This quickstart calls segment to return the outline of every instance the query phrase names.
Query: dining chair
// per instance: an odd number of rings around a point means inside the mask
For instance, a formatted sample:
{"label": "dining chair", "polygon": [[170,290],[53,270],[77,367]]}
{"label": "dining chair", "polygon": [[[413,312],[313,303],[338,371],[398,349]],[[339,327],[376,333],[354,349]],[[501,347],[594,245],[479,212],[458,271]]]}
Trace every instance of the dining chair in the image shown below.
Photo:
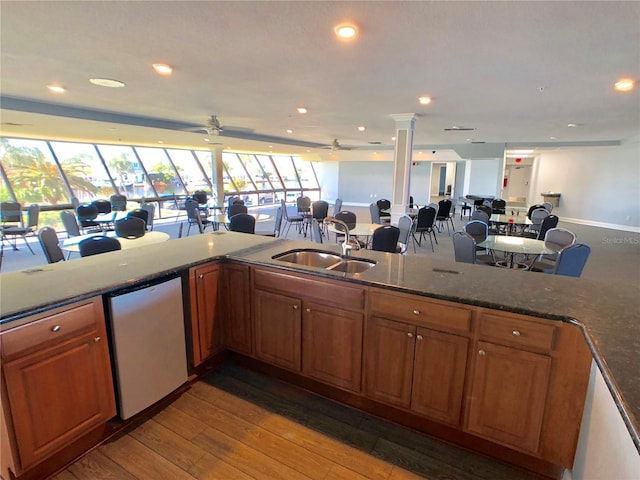
{"label": "dining chair", "polygon": [[399,228],[391,225],[385,225],[373,231],[371,243],[371,249],[377,251],[397,253],[397,246],[400,233]]}
{"label": "dining chair", "polygon": [[146,229],[146,224],[142,218],[133,216],[125,218],[116,221],[114,225],[116,234],[121,237],[131,239],[138,238],[144,236]]}
{"label": "dining chair", "polygon": [[246,213],[237,213],[231,217],[230,221],[229,230],[235,232],[251,234],[255,234],[255,217]]}
{"label": "dining chair", "polygon": [[549,202],[543,202],[541,205],[550,213],[552,212],[553,208],[553,204]]}
{"label": "dining chair", "polygon": [[121,245],[117,239],[100,235],[90,237],[83,240],[78,244],[79,250],[81,257],[85,257],[98,254],[114,251],[121,250]]}
{"label": "dining chair", "polygon": [[[427,206],[419,209],[416,219],[416,224],[413,235],[414,242],[420,247],[425,234],[429,236],[432,248],[432,252],[435,252],[434,246],[433,242],[438,243],[435,233],[434,227],[436,215],[436,211],[433,207]],[[419,233],[418,237],[415,236]]]}
{"label": "dining chair", "polygon": [[391,202],[387,199],[381,199],[377,200],[376,204],[378,208],[380,217],[383,223],[389,223],[391,218],[391,214],[385,210],[389,210],[391,207]]}
{"label": "dining chair", "polygon": [[506,201],[502,199],[496,199],[492,200],[492,213],[495,214],[505,214],[506,212]]}
{"label": "dining chair", "polygon": [[187,236],[189,236],[190,230],[193,225],[197,225],[200,234],[204,233],[206,227],[211,225],[213,229],[213,222],[212,222],[206,218],[206,214],[198,209],[198,205],[196,201],[190,198],[189,197],[186,201],[187,221],[188,225],[187,232]]}
{"label": "dining chair", "polygon": [[305,196],[301,196],[296,199],[296,202],[298,213],[303,216],[310,213],[311,209],[311,201],[309,197]]}
{"label": "dining chair", "polygon": [[312,241],[316,243],[322,244],[323,242],[323,235],[322,230],[320,225],[321,225],[318,221],[314,221],[310,223],[311,237]]}
{"label": "dining chair", "polygon": [[454,257],[456,262],[477,264],[495,266],[495,261],[492,256],[487,255],[477,256],[477,245],[475,240],[469,233],[462,231],[453,233]]}
{"label": "dining chair", "polygon": [[99,214],[107,214],[111,212],[112,211],[111,202],[107,200],[103,199],[98,199],[91,202],[97,209]]}
{"label": "dining chair", "polygon": [[531,270],[536,271],[540,271],[544,273],[572,277],[580,277],[590,255],[591,248],[585,244],[581,244],[575,243],[564,248],[558,253],[558,257],[555,264],[552,268]]}
{"label": "dining chair", "polygon": [[60,212],[60,216],[68,238],[81,235],[80,228],[77,222],[76,217],[71,211],[65,210]]}
{"label": "dining chair", "polygon": [[543,204],[535,204],[531,206],[530,206],[527,213],[527,217],[531,220],[531,215],[534,210],[542,208],[542,209],[546,209],[545,208]]}
{"label": "dining chair", "polygon": [[292,224],[300,225],[305,219],[301,216],[296,214],[291,216],[290,213],[287,209],[286,201],[282,198],[281,203],[282,215],[283,215],[282,219],[284,223],[284,226],[279,234],[285,238],[286,238],[288,234]]}
{"label": "dining chair", "polygon": [[530,238],[535,238],[539,240],[544,240],[546,235],[547,231],[556,227],[558,223],[559,219],[556,215],[550,214],[543,218],[542,222],[539,228],[538,232],[523,232],[519,235]]}
{"label": "dining chair", "polygon": [[145,209],[140,208],[129,211],[126,218],[137,218],[143,220],[145,225],[145,229],[147,229],[147,227],[149,220],[149,211],[146,209]]}
{"label": "dining chair", "polygon": [[483,222],[487,224],[488,226],[489,222],[490,215],[488,214],[484,211],[480,210],[477,210],[473,212],[471,216],[471,220],[478,220]]}
{"label": "dining chair", "polygon": [[[26,245],[33,255],[35,254],[28,241],[27,237],[36,235],[39,218],[40,207],[37,203],[27,206],[27,221],[26,226],[22,221],[22,217],[20,209],[18,207],[18,217],[13,214],[6,214],[7,210],[2,217],[1,239],[2,243],[6,239],[13,249],[17,251],[17,237],[22,237]],[[16,203],[19,207],[20,204],[16,202],[9,202],[12,203],[11,209],[15,209]],[[19,218],[19,223],[12,225],[6,225],[10,222],[14,224],[14,220]],[[8,239],[13,236],[13,243]]]}
{"label": "dining chair", "polygon": [[371,223],[376,224],[381,224],[383,223],[380,216],[380,211],[378,207],[375,203],[371,203],[369,206],[370,213],[371,219]]}
{"label": "dining chair", "polygon": [[[576,237],[574,233],[567,229],[561,228],[548,229],[544,238],[545,245],[555,250],[560,251],[565,248],[576,243]],[[558,258],[558,253],[551,254],[541,254],[536,261],[531,265],[530,269],[536,271],[541,271],[550,270],[554,268]]]}
{"label": "dining chair", "polygon": [[335,202],[334,203],[334,207],[333,216],[335,217],[336,214],[342,210],[342,206],[343,202],[341,198],[336,198]]}
{"label": "dining chair", "polygon": [[65,260],[64,254],[58,243],[59,243],[58,237],[55,229],[48,227],[43,227],[38,233],[38,238],[47,262],[50,264]]}
{"label": "dining chair", "polygon": [[227,210],[227,217],[230,221],[234,215],[242,213],[242,214],[246,214],[248,213],[248,209],[244,204],[237,203],[233,203]]}
{"label": "dining chair", "polygon": [[[406,254],[408,249],[408,246],[411,241],[415,226],[415,222],[414,219],[407,215],[402,215],[398,220],[399,236],[398,241],[398,245],[395,252],[399,253]],[[414,253],[416,252],[415,243],[414,244]]]}
{"label": "dining chair", "polygon": [[551,214],[544,208],[539,208],[532,211],[530,216],[531,224],[527,228],[526,233],[533,234],[537,237],[539,230],[540,232],[542,221]]}
{"label": "dining chair", "polygon": [[93,204],[80,204],[76,209],[76,217],[81,229],[86,233],[90,233],[90,231],[101,231],[101,227],[100,222],[95,221],[95,219],[99,214],[97,206]]}
{"label": "dining chair", "polygon": [[123,195],[119,194],[112,194],[109,199],[111,206],[111,211],[126,211],[127,201],[127,197]]}
{"label": "dining chair", "polygon": [[443,230],[443,224],[446,224],[448,230],[448,234],[451,235],[451,231],[448,224],[451,224],[451,227],[455,233],[455,227],[452,220],[451,215],[452,204],[451,200],[447,199],[443,199],[438,202],[438,211],[436,216],[436,220],[439,225],[438,230],[441,231]]}
{"label": "dining chair", "polygon": [[155,204],[151,203],[143,203],[140,207],[140,209],[147,212],[147,220],[146,222],[147,230],[153,230],[153,226],[155,213]]}

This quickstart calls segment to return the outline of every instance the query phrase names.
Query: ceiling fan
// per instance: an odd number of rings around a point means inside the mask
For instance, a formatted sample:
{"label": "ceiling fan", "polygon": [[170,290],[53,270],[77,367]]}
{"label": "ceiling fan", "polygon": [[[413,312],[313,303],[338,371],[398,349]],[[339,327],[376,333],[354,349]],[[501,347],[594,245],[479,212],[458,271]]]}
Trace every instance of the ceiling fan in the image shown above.
{"label": "ceiling fan", "polygon": [[330,145],[323,146],[322,148],[329,149],[334,150],[332,151],[341,150],[351,150],[354,148],[352,147],[346,146],[342,146],[337,139],[334,139]]}
{"label": "ceiling fan", "polygon": [[184,130],[200,133],[204,133],[208,135],[219,135],[223,131],[223,127],[221,126],[219,121],[216,115],[211,115],[207,120],[207,122],[202,126],[190,128]]}

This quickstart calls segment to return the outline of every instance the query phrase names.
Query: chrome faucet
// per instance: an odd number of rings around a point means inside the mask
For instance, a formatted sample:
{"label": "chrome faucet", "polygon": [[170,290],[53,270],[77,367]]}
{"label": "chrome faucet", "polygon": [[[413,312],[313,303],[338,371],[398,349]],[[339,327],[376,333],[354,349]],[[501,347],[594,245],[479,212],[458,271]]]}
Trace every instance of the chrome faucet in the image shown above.
{"label": "chrome faucet", "polygon": [[[345,236],[345,241],[341,244],[342,248],[342,256],[347,258],[351,256],[351,252],[353,248],[350,237],[349,228],[345,222],[341,220],[331,217],[326,217],[323,221],[324,224],[331,224],[338,225],[341,227],[336,229],[344,232]],[[358,248],[359,250],[359,243]]]}

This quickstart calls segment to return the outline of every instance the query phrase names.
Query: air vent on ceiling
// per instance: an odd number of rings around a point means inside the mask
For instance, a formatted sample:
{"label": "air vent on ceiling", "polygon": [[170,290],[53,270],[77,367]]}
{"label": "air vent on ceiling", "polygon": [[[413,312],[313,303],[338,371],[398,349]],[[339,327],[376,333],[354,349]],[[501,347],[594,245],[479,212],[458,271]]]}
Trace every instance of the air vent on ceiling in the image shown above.
{"label": "air vent on ceiling", "polygon": [[470,127],[464,127],[454,126],[450,128],[444,128],[444,131],[473,131],[477,129]]}
{"label": "air vent on ceiling", "polygon": [[369,141],[368,144],[375,145],[380,145],[383,143],[379,141]]}
{"label": "air vent on ceiling", "polygon": [[487,142],[483,141],[471,141],[472,144],[484,144]]}
{"label": "air vent on ceiling", "polygon": [[23,124],[11,122],[2,122],[2,125],[8,126],[19,127],[32,126],[29,124]]}

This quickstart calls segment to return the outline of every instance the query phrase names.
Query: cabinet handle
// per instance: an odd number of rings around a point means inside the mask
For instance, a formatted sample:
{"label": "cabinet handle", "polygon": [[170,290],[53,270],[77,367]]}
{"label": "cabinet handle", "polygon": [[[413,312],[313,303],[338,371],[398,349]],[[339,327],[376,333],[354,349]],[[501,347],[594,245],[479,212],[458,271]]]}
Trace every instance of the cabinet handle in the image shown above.
{"label": "cabinet handle", "polygon": [[296,310],[298,310],[298,305],[293,305],[293,309]]}
{"label": "cabinet handle", "polygon": [[418,310],[413,310],[413,314],[415,315],[419,315],[420,313],[420,311]]}
{"label": "cabinet handle", "polygon": [[418,335],[416,336],[417,340],[421,341],[422,339],[423,341],[423,337],[422,335]]}
{"label": "cabinet handle", "polygon": [[306,312],[310,313],[312,311],[310,310],[312,309],[308,308],[307,307]]}
{"label": "cabinet handle", "polygon": [[513,330],[512,333],[514,336],[519,336],[521,335],[520,331],[516,330]]}
{"label": "cabinet handle", "polygon": [[56,325],[51,328],[51,331],[55,333],[55,332],[59,332],[61,329],[60,325]]}
{"label": "cabinet handle", "polygon": [[413,338],[414,335],[412,334],[414,333],[408,332],[407,335],[409,338]]}
{"label": "cabinet handle", "polygon": [[480,356],[485,356],[486,354],[486,352],[485,351],[481,349],[482,350],[478,350],[480,351],[478,352]]}
{"label": "cabinet handle", "polygon": [[204,277],[204,274],[199,274],[198,278],[201,279],[205,278]]}
{"label": "cabinet handle", "polygon": [[99,336],[95,337],[94,337],[93,341],[95,342],[93,343],[99,343],[101,341],[101,337]]}

